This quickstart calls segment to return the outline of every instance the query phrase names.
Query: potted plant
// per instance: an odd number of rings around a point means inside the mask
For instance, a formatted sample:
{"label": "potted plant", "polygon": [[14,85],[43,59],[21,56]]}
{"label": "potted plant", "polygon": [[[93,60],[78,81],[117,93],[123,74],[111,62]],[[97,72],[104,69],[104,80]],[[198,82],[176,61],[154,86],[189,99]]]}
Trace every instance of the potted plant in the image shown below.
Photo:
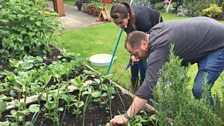
{"label": "potted plant", "polygon": [[97,6],[96,3],[92,2],[93,3],[88,4],[88,14],[92,15],[93,16],[97,15],[95,14],[97,10]]}
{"label": "potted plant", "polygon": [[77,5],[78,11],[81,11],[82,5],[82,0],[77,0],[75,3],[76,7]]}

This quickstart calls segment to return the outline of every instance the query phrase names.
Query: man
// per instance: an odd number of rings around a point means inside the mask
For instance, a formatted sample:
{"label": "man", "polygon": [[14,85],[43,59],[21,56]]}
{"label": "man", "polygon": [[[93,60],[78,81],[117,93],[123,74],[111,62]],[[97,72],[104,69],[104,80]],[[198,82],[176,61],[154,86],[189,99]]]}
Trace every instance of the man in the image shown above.
{"label": "man", "polygon": [[[133,32],[128,35],[126,39],[125,48],[133,55],[137,58],[142,59],[148,58],[148,65],[144,81],[142,85],[137,92],[133,102],[126,113],[122,115],[118,115],[110,120],[110,125],[113,126],[122,124],[127,123],[129,117],[133,117],[146,103],[152,96],[152,89],[155,85],[158,79],[159,75],[159,71],[168,58],[169,52],[169,46],[172,42],[174,45],[174,53],[178,56],[183,59],[183,64],[192,63],[198,63],[198,72],[194,82],[193,94],[196,99],[200,98],[202,94],[204,77],[207,77],[207,83],[211,88],[216,80],[224,70],[224,25],[213,19],[205,17],[197,17],[188,19],[176,21],[163,22],[155,26],[151,29],[150,34],[146,34],[142,32],[138,31]],[[213,104],[212,95],[210,98],[210,103]]]}

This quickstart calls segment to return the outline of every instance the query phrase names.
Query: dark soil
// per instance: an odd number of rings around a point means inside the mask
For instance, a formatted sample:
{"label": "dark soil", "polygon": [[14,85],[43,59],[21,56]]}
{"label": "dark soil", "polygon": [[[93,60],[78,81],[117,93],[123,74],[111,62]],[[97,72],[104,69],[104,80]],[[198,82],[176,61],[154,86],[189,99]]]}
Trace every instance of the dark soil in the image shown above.
{"label": "dark soil", "polygon": [[[101,108],[99,103],[93,103],[88,106],[88,107],[85,114],[86,116],[84,117],[80,116],[79,118],[72,114],[71,111],[65,113],[65,116],[62,125],[65,126],[83,126],[83,117],[85,120],[85,126],[95,126],[104,125],[108,122],[110,121],[110,116],[109,111],[104,108]],[[122,100],[125,101],[125,105],[123,106],[118,94],[117,93],[115,97],[112,101],[112,106],[111,104],[112,111],[112,115],[117,115],[117,114],[125,112],[130,105],[131,105],[132,99],[131,97],[125,94],[126,95],[121,95]],[[35,126],[42,124],[42,126],[53,126],[53,122],[50,120],[45,118],[43,114],[38,118],[38,120],[35,124]],[[64,112],[62,112],[61,115],[62,116]],[[121,93],[120,90],[119,93]],[[27,118],[32,118],[30,117],[29,117]],[[125,106],[125,108],[123,107]]]}
{"label": "dark soil", "polygon": [[[79,116],[81,117],[77,117],[70,112],[73,110],[65,111],[67,112],[64,111],[60,113],[60,119],[62,119],[63,114],[64,116],[62,126],[83,126],[83,117],[84,119],[84,125],[87,126],[105,126],[110,120],[110,116],[109,111],[104,108],[101,108],[99,103],[93,103],[88,106],[88,107],[85,114],[86,115],[85,117]],[[132,99],[129,95],[125,94],[122,94],[118,88],[118,90],[119,94],[120,92],[121,100],[117,93],[112,101],[111,107],[112,109],[112,117],[121,113],[124,113],[132,103]],[[49,119],[44,116],[44,113],[41,113],[37,119],[36,123],[35,121],[35,126],[54,126],[53,122]],[[32,115],[30,115],[26,117],[26,120],[30,120],[32,119]],[[154,126],[150,123],[145,123],[147,124],[141,124],[144,126]],[[4,116],[10,113],[8,112],[4,112],[2,117],[6,117]],[[4,121],[8,119],[5,118],[1,118],[0,121]],[[121,99],[122,99],[124,103],[124,106],[122,103]],[[83,115],[83,114],[84,113],[80,114]]]}
{"label": "dark soil", "polygon": [[[54,61],[59,60],[58,56],[60,55],[60,50],[56,48],[52,49],[52,53],[51,51],[47,56],[47,60],[46,60],[43,62],[47,64],[47,65],[52,63]],[[5,70],[12,71],[15,69],[11,67],[9,63],[9,58],[4,56],[5,55],[0,55],[0,69],[1,71]]]}

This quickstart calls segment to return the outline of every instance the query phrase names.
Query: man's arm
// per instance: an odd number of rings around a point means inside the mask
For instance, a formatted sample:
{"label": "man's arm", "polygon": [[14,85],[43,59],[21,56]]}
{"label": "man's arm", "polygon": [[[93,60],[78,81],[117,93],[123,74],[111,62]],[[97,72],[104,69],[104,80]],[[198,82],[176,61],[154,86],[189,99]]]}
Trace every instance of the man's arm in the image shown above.
{"label": "man's arm", "polygon": [[152,51],[150,57],[149,55],[148,67],[147,65],[147,70],[144,81],[140,88],[138,90],[132,104],[129,108],[127,112],[126,117],[123,115],[118,115],[114,117],[114,118],[110,120],[110,126],[114,126],[124,124],[128,122],[127,116],[129,117],[133,117],[143,108],[147,101],[147,99],[150,99],[152,95],[152,89],[156,84],[157,80],[159,76],[159,70],[160,70],[167,59],[168,53],[168,46],[167,49],[158,49],[153,52]]}
{"label": "man's arm", "polygon": [[[134,99],[134,101],[133,101],[131,106],[129,108],[127,112],[127,115],[126,116],[130,117],[134,117],[144,106],[146,104],[147,100],[141,98],[136,96]],[[127,118],[123,115],[117,115],[112,119],[110,121],[110,126],[113,126],[125,124],[128,122],[128,118]]]}

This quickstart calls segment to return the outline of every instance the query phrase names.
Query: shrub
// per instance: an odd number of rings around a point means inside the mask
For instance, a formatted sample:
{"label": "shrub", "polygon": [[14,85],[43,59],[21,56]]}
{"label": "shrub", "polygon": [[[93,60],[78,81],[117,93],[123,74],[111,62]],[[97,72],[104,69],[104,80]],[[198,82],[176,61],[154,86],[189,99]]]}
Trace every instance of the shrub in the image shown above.
{"label": "shrub", "polygon": [[182,3],[183,8],[187,8],[185,9],[189,10],[189,16],[199,16],[203,15],[202,10],[208,7],[209,7],[209,6],[211,2],[208,0],[183,0],[183,5]]}
{"label": "shrub", "polygon": [[179,6],[177,10],[177,15],[180,16],[187,16],[189,14],[189,10],[185,8],[184,8],[181,6]]}
{"label": "shrub", "polygon": [[212,17],[212,18],[217,17],[218,14],[222,12],[222,11],[221,7],[219,7],[215,4],[211,4],[209,8],[203,9],[202,12],[203,12],[205,16]]}
{"label": "shrub", "polygon": [[54,34],[58,27],[59,23],[58,19],[55,19],[56,13],[50,12],[48,9],[44,8],[45,4],[42,0],[37,0],[33,1],[27,0],[17,0],[13,1],[3,0],[0,6],[0,33],[2,36],[3,40],[1,53],[7,54],[13,57],[21,57],[28,54],[34,56],[39,55],[43,55],[47,54],[50,45],[55,45]]}
{"label": "shrub", "polygon": [[151,4],[153,4],[153,5],[160,2],[163,2],[163,0],[150,0]]}
{"label": "shrub", "polygon": [[88,3],[92,2],[92,0],[82,0],[83,3]]}
{"label": "shrub", "polygon": [[164,5],[166,5],[162,2],[157,2],[159,3],[154,4],[154,8],[157,10],[161,10],[164,9]]}
{"label": "shrub", "polygon": [[223,121],[220,116],[213,112],[210,105],[208,101],[208,91],[206,87],[202,97],[199,101],[192,97],[191,90],[188,89],[189,78],[187,75],[187,68],[181,66],[181,61],[178,57],[174,55],[173,50],[173,45],[170,52],[169,61],[163,67],[160,73],[160,77],[155,88],[154,87],[153,94],[154,106],[157,110],[159,114],[157,114],[158,121],[160,126],[167,126],[171,124],[175,126],[219,126],[223,125]]}
{"label": "shrub", "polygon": [[133,0],[132,3],[134,5],[141,5],[147,7],[151,7],[151,3],[150,0]]}
{"label": "shrub", "polygon": [[[224,111],[224,86],[223,86],[220,88],[220,92],[222,92],[218,94],[217,92],[214,96],[214,104],[213,109],[216,114],[222,118],[223,121],[224,119],[224,113],[223,115]],[[223,85],[224,84],[224,76],[221,76],[220,81],[220,83],[221,81]]]}

